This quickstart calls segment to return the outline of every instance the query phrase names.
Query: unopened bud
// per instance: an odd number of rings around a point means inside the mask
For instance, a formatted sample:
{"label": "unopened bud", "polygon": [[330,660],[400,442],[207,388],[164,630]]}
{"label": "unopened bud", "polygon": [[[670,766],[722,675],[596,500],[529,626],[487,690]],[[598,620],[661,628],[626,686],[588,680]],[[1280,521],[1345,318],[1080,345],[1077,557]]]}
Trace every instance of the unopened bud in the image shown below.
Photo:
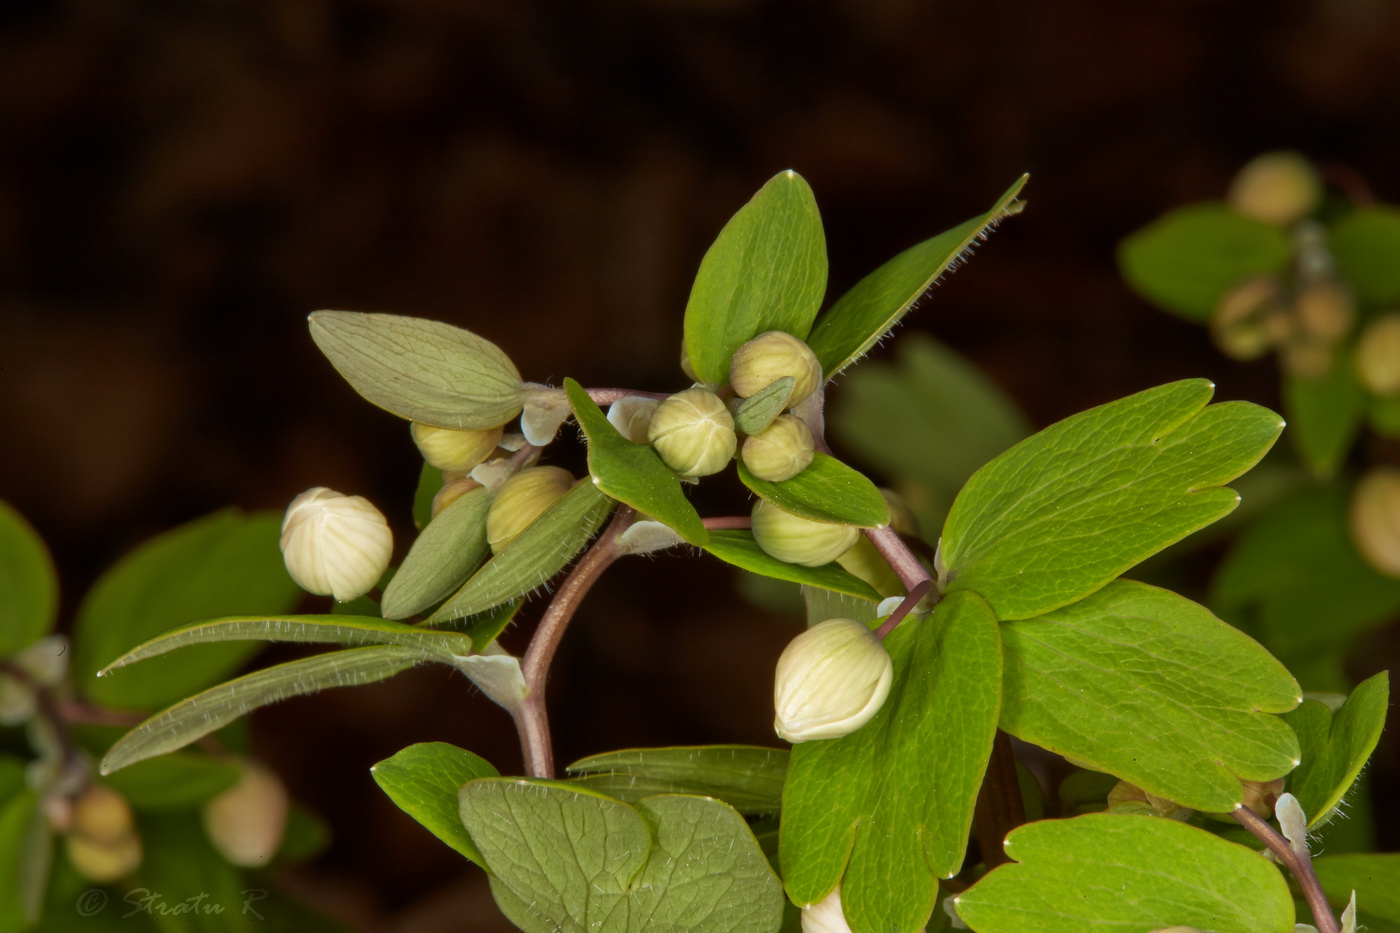
{"label": "unopened bud", "polygon": [[1322,192],[1321,182],[1311,164],[1299,154],[1291,152],[1275,152],[1261,155],[1245,165],[1232,181],[1227,198],[1231,206],[1241,214],[1268,223],[1283,225],[1292,223],[1311,213],[1319,204]]}
{"label": "unopened bud", "polygon": [[1277,309],[1278,282],[1268,277],[1247,280],[1229,291],[1221,300],[1213,313],[1210,324],[1212,339],[1224,354],[1236,359],[1251,360],[1260,357],[1268,350],[1275,338],[1269,327],[1269,319]]}
{"label": "unopened bud", "polygon": [[75,869],[90,880],[101,883],[114,881],[134,871],[142,860],[142,850],[133,815],[129,805],[123,796],[106,785],[92,784],[83,792],[74,804],[67,839],[67,853]]}
{"label": "unopened bud", "polygon": [[1283,369],[1290,374],[1301,379],[1316,380],[1326,377],[1332,370],[1335,360],[1335,350],[1329,343],[1310,337],[1304,337],[1281,347],[1280,358]]}
{"label": "unopened bud", "polygon": [[779,658],[775,682],[775,730],[780,737],[795,744],[805,741],[838,738],[856,731],[876,715],[889,693],[893,676],[893,664],[883,644],[867,626],[853,619],[832,618],[813,626],[792,640]]}
{"label": "unopened bud", "polygon": [[487,538],[493,552],[498,552],[505,547],[541,515],[565,495],[575,480],[567,470],[553,466],[541,466],[523,470],[513,475],[498,489],[487,516]]}
{"label": "unopened bud", "polygon": [[778,417],[763,431],[746,439],[741,449],[742,462],[755,477],[770,482],[780,482],[794,477],[808,466],[814,458],[814,442],[812,434],[806,423],[794,415],[786,414]]}
{"label": "unopened bud", "polygon": [[1302,331],[1325,342],[1335,342],[1349,331],[1355,319],[1355,304],[1350,292],[1339,283],[1329,280],[1322,280],[1305,285],[1298,293],[1295,302],[1296,312]]}
{"label": "unopened bud", "polygon": [[414,441],[426,461],[432,466],[445,471],[467,472],[490,456],[502,439],[503,427],[475,430],[456,430],[412,422],[411,433]]}
{"label": "unopened bud", "polygon": [[752,339],[738,349],[731,360],[730,383],[736,394],[745,398],[753,395],[784,376],[794,378],[794,385],[785,407],[790,408],[800,403],[815,391],[820,384],[822,374],[820,363],[807,344],[793,335],[780,331],[769,331]]}
{"label": "unopened bud", "polygon": [[28,673],[34,682],[42,686],[55,687],[62,683],[66,673],[69,654],[68,639],[61,635],[48,635],[34,642],[20,652],[15,658],[16,663]]}
{"label": "unopened bud", "polygon": [[1362,331],[1356,347],[1356,367],[1361,382],[1372,394],[1383,396],[1400,395],[1400,313],[1391,312],[1374,318]]}
{"label": "unopened bud", "polygon": [[653,413],[648,427],[647,438],[667,466],[683,477],[698,477],[714,474],[725,468],[733,458],[737,445],[733,417],[716,394],[704,388],[693,388],[673,395],[661,402]]}
{"label": "unopened bud", "polygon": [[37,699],[31,684],[16,678],[0,673],[0,726],[17,726],[28,722],[37,712]]}
{"label": "unopened bud", "polygon": [[792,514],[761,498],[752,510],[751,531],[761,549],[778,560],[803,566],[816,567],[832,562],[852,548],[860,537],[860,529],[856,526],[815,521]]}
{"label": "unopened bud", "polygon": [[285,831],[289,808],[288,794],[281,780],[271,771],[256,762],[245,762],[240,780],[232,787],[207,802],[203,808],[203,820],[206,831],[214,847],[231,863],[245,867],[255,867],[267,864],[279,849]]}
{"label": "unopened bud", "polygon": [[283,523],[280,544],[288,572],[303,589],[318,595],[332,595],[337,601],[346,602],[368,593],[383,576],[392,555],[392,534],[384,517],[368,500],[360,496],[347,496],[324,487],[315,487],[298,496],[289,506]]}
{"label": "unopened bud", "polygon": [[1392,467],[1381,467],[1370,470],[1357,483],[1352,495],[1349,518],[1352,536],[1359,552],[1376,570],[1388,576],[1400,578],[1400,469]]}
{"label": "unopened bud", "polygon": [[622,435],[632,442],[641,444],[648,443],[648,430],[652,416],[659,404],[659,400],[637,396],[625,396],[612,404],[607,413],[608,420]]}
{"label": "unopened bud", "polygon": [[1153,795],[1134,785],[1120,780],[1109,792],[1106,799],[1106,806],[1109,811],[1149,813],[1151,815],[1180,820],[1188,819],[1193,811],[1171,800]]}
{"label": "unopened bud", "polygon": [[1283,792],[1285,784],[1283,777],[1266,782],[1241,780],[1243,791],[1242,805],[1262,818],[1267,819],[1271,817],[1273,812],[1273,799]]}
{"label": "unopened bud", "polygon": [[462,496],[476,489],[482,488],[482,484],[467,476],[463,476],[445,483],[434,496],[431,505],[430,514],[431,518],[435,518],[446,508]]}

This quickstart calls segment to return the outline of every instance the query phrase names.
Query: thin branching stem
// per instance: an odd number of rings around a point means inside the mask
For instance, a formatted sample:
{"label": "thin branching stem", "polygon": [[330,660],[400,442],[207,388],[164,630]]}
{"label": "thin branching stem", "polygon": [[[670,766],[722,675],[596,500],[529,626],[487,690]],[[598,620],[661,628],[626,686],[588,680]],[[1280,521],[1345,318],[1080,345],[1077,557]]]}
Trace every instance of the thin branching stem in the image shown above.
{"label": "thin branching stem", "polygon": [[889,564],[907,590],[907,594],[903,601],[876,631],[876,636],[882,639],[895,629],[915,606],[927,595],[933,584],[931,575],[900,537],[890,526],[881,528],[865,529],[865,534],[875,548]]}
{"label": "thin branching stem", "polygon": [[1293,849],[1286,838],[1262,818],[1246,807],[1239,807],[1232,814],[1233,818],[1263,842],[1279,862],[1287,867],[1298,882],[1311,909],[1315,923],[1320,933],[1340,933],[1341,927],[1330,906],[1312,865],[1311,859],[1306,850],[1299,852]]}
{"label": "thin branching stem", "polygon": [[751,516],[723,516],[706,518],[702,520],[703,526],[708,530],[746,530],[752,527]]}

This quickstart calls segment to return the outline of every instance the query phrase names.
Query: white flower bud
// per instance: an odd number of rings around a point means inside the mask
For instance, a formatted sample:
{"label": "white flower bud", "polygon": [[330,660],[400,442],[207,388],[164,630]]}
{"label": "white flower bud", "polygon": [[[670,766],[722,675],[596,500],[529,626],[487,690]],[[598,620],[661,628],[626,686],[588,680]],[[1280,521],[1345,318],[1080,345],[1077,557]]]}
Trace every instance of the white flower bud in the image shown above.
{"label": "white flower bud", "polygon": [[810,567],[821,566],[835,560],[851,549],[860,538],[860,529],[855,526],[814,521],[792,514],[765,500],[759,500],[752,511],[751,528],[755,540],[766,553],[779,560]]}
{"label": "white flower bud", "polygon": [[284,519],[280,544],[288,572],[303,589],[318,595],[333,595],[340,603],[352,600],[370,591],[382,577],[389,564],[392,553],[392,534],[383,515],[365,497],[344,495],[324,487],[315,487],[301,494],[290,505]]}
{"label": "white flower bud", "polygon": [[523,470],[510,477],[498,490],[487,515],[487,538],[493,553],[501,550],[568,492],[575,478],[568,471],[556,466],[540,466]]}
{"label": "white flower bud", "polygon": [[625,396],[612,404],[607,413],[607,419],[624,437],[635,443],[648,443],[647,435],[651,419],[659,404],[659,400],[637,396]]}
{"label": "white flower bud", "polygon": [[653,413],[648,427],[647,438],[665,464],[682,477],[699,477],[717,473],[728,465],[736,450],[737,442],[732,415],[716,394],[704,388],[693,388],[673,395],[662,401]]}
{"label": "white flower bud", "polygon": [[1284,225],[1300,219],[1315,210],[1321,198],[1322,190],[1321,182],[1309,161],[1294,152],[1274,152],[1258,156],[1243,167],[1231,183],[1227,199],[1232,207],[1241,214],[1264,222]]}
{"label": "white flower bud", "polygon": [[496,448],[503,436],[503,427],[475,430],[470,429],[460,430],[437,427],[416,422],[411,422],[411,433],[414,441],[426,461],[435,468],[451,472],[467,472],[485,460]]}
{"label": "white flower bud", "polygon": [[836,889],[819,903],[803,908],[801,912],[801,925],[802,933],[850,933],[850,928],[844,917],[841,904],[839,885]]}
{"label": "white flower bud", "polygon": [[866,625],[849,618],[832,618],[811,627],[791,641],[778,660],[775,682],[775,730],[779,736],[794,744],[809,740],[837,738],[854,732],[874,717],[887,697],[892,684],[893,664],[881,641]]}
{"label": "white flower bud", "polygon": [[1368,471],[1359,481],[1353,491],[1349,517],[1352,536],[1359,552],[1377,571],[1388,576],[1400,578],[1400,470],[1393,467],[1379,467]]}
{"label": "white flower bud", "polygon": [[75,802],[66,847],[69,858],[76,870],[90,880],[101,883],[114,881],[134,871],[142,861],[142,847],[130,806],[122,795],[106,785],[94,784],[87,788]]}
{"label": "white flower bud", "polygon": [[780,482],[794,477],[808,466],[814,458],[814,441],[810,430],[804,421],[794,415],[786,414],[778,417],[765,430],[746,439],[740,452],[744,465],[759,479],[771,482]]}
{"label": "white flower bud", "polygon": [[289,799],[286,789],[278,776],[257,762],[243,762],[243,772],[239,782],[205,803],[202,813],[205,829],[215,849],[233,864],[246,867],[255,867],[267,864],[277,852],[283,839],[289,811]]}
{"label": "white flower bud", "polygon": [[793,335],[780,331],[769,331],[751,339],[737,350],[731,361],[730,383],[736,394],[745,398],[753,395],[778,379],[787,376],[796,380],[785,407],[790,408],[798,404],[814,392],[821,383],[821,364],[806,343]]}

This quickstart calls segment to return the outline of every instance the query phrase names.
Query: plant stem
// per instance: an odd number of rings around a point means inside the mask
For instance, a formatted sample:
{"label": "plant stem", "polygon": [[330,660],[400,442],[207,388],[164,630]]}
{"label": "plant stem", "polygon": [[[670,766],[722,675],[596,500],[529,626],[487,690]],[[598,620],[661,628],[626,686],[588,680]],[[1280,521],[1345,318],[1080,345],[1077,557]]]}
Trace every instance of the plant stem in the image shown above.
{"label": "plant stem", "polygon": [[975,818],[978,841],[986,867],[990,869],[1010,861],[1004,851],[1003,842],[1009,832],[1025,822],[1025,814],[1013,752],[1008,734],[998,729],[995,735],[989,763],[976,803]]}
{"label": "plant stem", "polygon": [[1235,819],[1264,843],[1279,862],[1287,866],[1298,882],[1311,909],[1315,923],[1320,933],[1340,933],[1341,926],[1333,913],[1306,851],[1300,853],[1293,850],[1286,839],[1265,820],[1246,807],[1239,807],[1231,814]]}
{"label": "plant stem", "polygon": [[724,516],[720,517],[703,518],[702,523],[707,530],[745,530],[751,528],[751,516]]}
{"label": "plant stem", "polygon": [[554,773],[553,752],[545,700],[545,685],[551,663],[560,642],[581,601],[604,571],[621,555],[616,546],[616,539],[635,520],[635,511],[629,506],[621,505],[602,535],[575,565],[555,594],[532,636],[522,662],[522,672],[529,692],[515,716],[522,749],[526,773],[531,777],[552,778]]}
{"label": "plant stem", "polygon": [[907,595],[896,609],[876,631],[877,637],[883,639],[899,625],[907,615],[925,596],[933,585],[932,577],[909,548],[891,527],[887,526],[882,528],[866,529],[865,534],[872,544],[891,567],[907,590]]}
{"label": "plant stem", "polygon": [[637,397],[649,399],[662,400],[668,397],[667,393],[650,392],[620,388],[592,388],[586,390],[591,400],[600,407],[610,405],[623,398],[630,397]]}

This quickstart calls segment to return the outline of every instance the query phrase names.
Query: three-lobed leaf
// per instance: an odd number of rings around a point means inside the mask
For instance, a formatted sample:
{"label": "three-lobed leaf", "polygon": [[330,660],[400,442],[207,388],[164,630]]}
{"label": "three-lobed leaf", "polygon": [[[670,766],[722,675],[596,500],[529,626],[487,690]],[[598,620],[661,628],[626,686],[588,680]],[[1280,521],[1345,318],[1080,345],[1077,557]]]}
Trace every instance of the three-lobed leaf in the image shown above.
{"label": "three-lobed leaf", "polygon": [[385,619],[401,619],[421,612],[440,602],[457,589],[488,553],[486,518],[492,502],[492,492],[484,486],[469,491],[451,503],[424,527],[384,592],[381,606]]}
{"label": "three-lobed leaf", "polygon": [[497,770],[488,762],[471,752],[443,742],[413,744],[371,767],[371,776],[393,802],[445,843],[471,861],[484,866],[484,858],[471,839],[459,815],[459,791],[469,781],[498,776]]}
{"label": "three-lobed leaf", "polygon": [[1382,672],[1361,683],[1335,713],[1327,705],[1315,700],[1307,700],[1284,717],[1296,733],[1301,750],[1301,765],[1288,777],[1288,791],[1296,797],[1312,827],[1322,826],[1334,815],[1378,743],[1384,726],[1389,701],[1388,674]]}
{"label": "three-lobed leaf", "polygon": [[58,595],[58,582],[52,560],[42,539],[17,511],[0,500],[0,658],[17,653],[47,633],[53,626],[56,615]]}
{"label": "three-lobed leaf", "polygon": [[569,765],[567,770],[576,776],[573,781],[596,791],[633,804],[642,798],[659,794],[686,794],[719,798],[743,815],[773,814],[780,810],[783,787],[788,768],[789,754],[788,750],[751,746],[700,746],[685,747],[631,749],[591,756]]}
{"label": "three-lobed leaf", "polygon": [[870,527],[884,527],[890,520],[888,505],[876,486],[864,474],[826,454],[817,451],[812,461],[805,469],[789,479],[777,482],[762,480],[753,475],[741,460],[736,463],[739,479],[755,494],[787,511],[810,520]]}

